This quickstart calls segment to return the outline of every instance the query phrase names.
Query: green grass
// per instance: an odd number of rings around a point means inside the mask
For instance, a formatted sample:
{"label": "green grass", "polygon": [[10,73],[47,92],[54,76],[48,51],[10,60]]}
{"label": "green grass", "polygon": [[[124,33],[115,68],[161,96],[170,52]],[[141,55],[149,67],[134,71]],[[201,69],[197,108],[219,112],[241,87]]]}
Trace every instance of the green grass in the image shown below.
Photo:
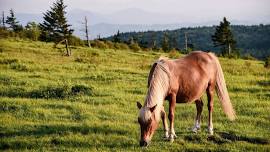
{"label": "green grass", "polygon": [[[54,48],[52,43],[33,42],[15,39],[0,39],[0,150],[25,151],[147,151],[270,151],[270,70],[264,69],[262,61],[237,60],[220,58],[223,68],[227,85],[232,102],[237,113],[237,119],[233,122],[229,121],[224,114],[216,97],[213,118],[215,134],[211,138],[207,134],[207,106],[204,107],[201,133],[196,134],[191,133],[189,128],[193,126],[196,111],[195,104],[177,104],[175,128],[178,138],[172,143],[164,141],[161,122],[159,128],[155,134],[149,147],[143,149],[139,147],[139,126],[137,122],[138,110],[136,106],[136,101],[143,101],[146,93],[147,75],[152,63],[160,56],[169,54],[150,52],[134,52],[126,50],[104,50],[84,48],[73,48],[71,57],[64,56],[64,49]],[[169,105],[165,101],[166,111]],[[204,103],[207,103],[204,96]]]}

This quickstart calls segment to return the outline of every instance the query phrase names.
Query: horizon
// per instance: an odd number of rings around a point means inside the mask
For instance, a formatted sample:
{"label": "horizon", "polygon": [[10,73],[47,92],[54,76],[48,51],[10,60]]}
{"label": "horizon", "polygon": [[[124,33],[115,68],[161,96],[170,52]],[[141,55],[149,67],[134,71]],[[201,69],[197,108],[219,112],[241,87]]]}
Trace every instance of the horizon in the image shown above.
{"label": "horizon", "polygon": [[[266,0],[254,1],[256,0],[240,0],[236,1],[230,0],[226,1],[208,0],[201,2],[194,0],[188,2],[181,0],[170,0],[166,1],[158,0],[150,0],[146,1],[140,0],[93,0],[89,1],[83,0],[74,1],[68,0],[63,1],[67,7],[66,11],[69,13],[73,11],[84,11],[98,15],[104,16],[123,15],[132,15],[136,17],[136,12],[139,16],[138,12],[149,14],[149,21],[145,21],[143,22],[135,19],[131,21],[127,19],[119,24],[125,23],[126,24],[137,24],[141,25],[145,22],[149,25],[160,24],[192,23],[197,23],[213,21],[220,21],[223,17],[227,17],[230,21],[237,21],[250,24],[270,24],[270,11],[268,7],[270,5],[270,1]],[[22,1],[14,0],[0,0],[0,10],[5,12],[6,16],[11,8],[15,10],[15,14],[41,14],[47,11],[55,0],[26,0]],[[36,6],[30,8],[24,6]],[[109,22],[98,22],[101,23],[107,23],[112,24]]]}
{"label": "horizon", "polygon": [[[207,0],[200,2],[193,0],[186,2],[182,0],[170,0],[166,1],[158,0],[150,0],[146,1],[142,0],[82,0],[75,1],[69,0],[64,0],[65,5],[67,5],[66,12],[68,23],[71,24],[75,35],[83,39],[84,35],[81,31],[83,18],[87,16],[89,20],[90,32],[91,39],[98,37],[96,36],[107,37],[113,35],[119,30],[121,33],[130,32],[157,31],[172,30],[190,27],[217,26],[222,21],[223,17],[227,18],[231,25],[251,25],[270,24],[270,12],[268,8],[270,2],[266,0],[257,1],[253,0],[239,0],[235,2],[232,0],[225,1]],[[15,16],[20,23],[25,26],[28,22],[33,21],[39,23],[43,22],[43,13],[50,9],[51,5],[57,0],[26,0],[22,1],[14,0],[0,0],[0,11],[5,11],[5,16],[9,15],[9,11],[12,7],[15,13]],[[25,5],[34,7],[25,7]]]}

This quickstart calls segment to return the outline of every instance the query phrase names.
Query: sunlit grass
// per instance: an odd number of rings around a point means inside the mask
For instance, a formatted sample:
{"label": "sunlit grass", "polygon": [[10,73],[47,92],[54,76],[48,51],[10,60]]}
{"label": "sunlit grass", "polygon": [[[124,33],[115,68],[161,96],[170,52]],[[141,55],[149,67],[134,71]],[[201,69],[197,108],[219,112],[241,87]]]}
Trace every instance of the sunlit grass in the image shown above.
{"label": "sunlit grass", "polygon": [[[30,150],[37,151],[56,151],[60,150],[75,151],[138,151],[142,150],[139,146],[139,127],[137,123],[137,112],[136,101],[143,102],[147,89],[147,75],[152,63],[162,55],[170,56],[170,54],[151,52],[134,52],[126,50],[103,50],[79,47],[72,49],[72,56],[68,57],[64,55],[64,49],[54,48],[52,43],[33,42],[17,39],[0,39],[0,149],[18,151]],[[161,125],[154,136],[151,145],[144,151],[270,151],[270,114],[270,71],[263,67],[263,62],[220,58],[224,72],[226,81],[231,99],[237,114],[237,119],[233,122],[229,121],[224,114],[216,97],[213,117],[215,133],[214,137],[209,137],[206,132],[207,124],[207,107],[206,97],[204,97],[203,123],[201,132],[197,134],[190,133],[196,111],[195,104],[181,104],[176,107],[175,129],[178,137],[172,144],[163,140],[163,133]],[[169,103],[165,102],[166,111]]]}

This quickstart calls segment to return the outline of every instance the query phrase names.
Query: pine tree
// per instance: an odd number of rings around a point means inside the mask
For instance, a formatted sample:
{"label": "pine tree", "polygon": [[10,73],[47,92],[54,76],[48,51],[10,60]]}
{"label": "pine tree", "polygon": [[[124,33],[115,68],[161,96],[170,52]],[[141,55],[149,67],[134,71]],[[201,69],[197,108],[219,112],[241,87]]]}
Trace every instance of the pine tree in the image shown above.
{"label": "pine tree", "polygon": [[232,55],[230,54],[235,53],[231,51],[235,49],[236,41],[235,41],[232,33],[230,29],[230,22],[228,21],[227,20],[225,16],[223,19],[223,22],[220,22],[220,25],[216,27],[216,30],[214,35],[212,35],[212,40],[214,44],[215,47],[221,47],[222,49],[222,54],[225,55]]}
{"label": "pine tree", "polygon": [[49,41],[53,41],[56,43],[57,43],[66,39],[66,40],[70,37],[74,30],[70,28],[71,24],[70,26],[67,22],[66,16],[65,18],[66,13],[65,8],[68,6],[64,5],[64,4],[63,0],[56,0],[56,1],[51,8],[51,10],[49,10],[45,13],[42,15],[44,15],[43,19],[44,19],[43,23],[41,24],[40,25],[42,32],[42,36],[41,34],[42,40]]}
{"label": "pine tree", "polygon": [[169,52],[169,43],[168,34],[166,33],[164,33],[162,44],[162,47],[163,51],[167,52],[168,50]]}
{"label": "pine tree", "polygon": [[23,30],[23,29],[22,25],[19,25],[19,22],[16,20],[14,11],[13,10],[12,8],[10,11],[10,16],[7,16],[6,21],[5,23],[9,25],[9,29],[13,30],[14,32],[18,32]]}
{"label": "pine tree", "polygon": [[113,40],[113,42],[118,43],[122,42],[121,41],[120,36],[120,31],[118,30],[116,35],[114,35]]}

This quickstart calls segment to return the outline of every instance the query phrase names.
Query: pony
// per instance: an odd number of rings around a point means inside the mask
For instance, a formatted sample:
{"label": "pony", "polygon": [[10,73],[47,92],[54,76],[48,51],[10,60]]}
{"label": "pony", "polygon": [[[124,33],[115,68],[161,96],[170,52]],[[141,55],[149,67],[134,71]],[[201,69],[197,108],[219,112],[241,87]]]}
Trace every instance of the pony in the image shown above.
{"label": "pony", "polygon": [[[161,58],[152,65],[148,78],[148,90],[145,99],[144,106],[137,102],[137,106],[139,110],[138,122],[140,126],[141,131],[140,146],[148,146],[154,133],[158,126],[161,117],[165,134],[165,139],[172,141],[177,137],[174,128],[174,116],[176,103],[190,103],[195,101],[197,113],[192,131],[196,133],[200,129],[201,117],[203,106],[203,102],[201,98],[206,91],[208,102],[208,131],[211,136],[214,133],[212,119],[214,90],[216,90],[217,95],[221,103],[224,112],[230,120],[234,120],[236,115],[231,103],[228,93],[222,69],[218,59],[214,54],[200,51],[194,51],[182,58],[172,60],[165,58]],[[163,106],[164,100],[169,100],[169,111],[168,118],[170,122],[170,126],[168,128],[166,117],[166,113]]]}

